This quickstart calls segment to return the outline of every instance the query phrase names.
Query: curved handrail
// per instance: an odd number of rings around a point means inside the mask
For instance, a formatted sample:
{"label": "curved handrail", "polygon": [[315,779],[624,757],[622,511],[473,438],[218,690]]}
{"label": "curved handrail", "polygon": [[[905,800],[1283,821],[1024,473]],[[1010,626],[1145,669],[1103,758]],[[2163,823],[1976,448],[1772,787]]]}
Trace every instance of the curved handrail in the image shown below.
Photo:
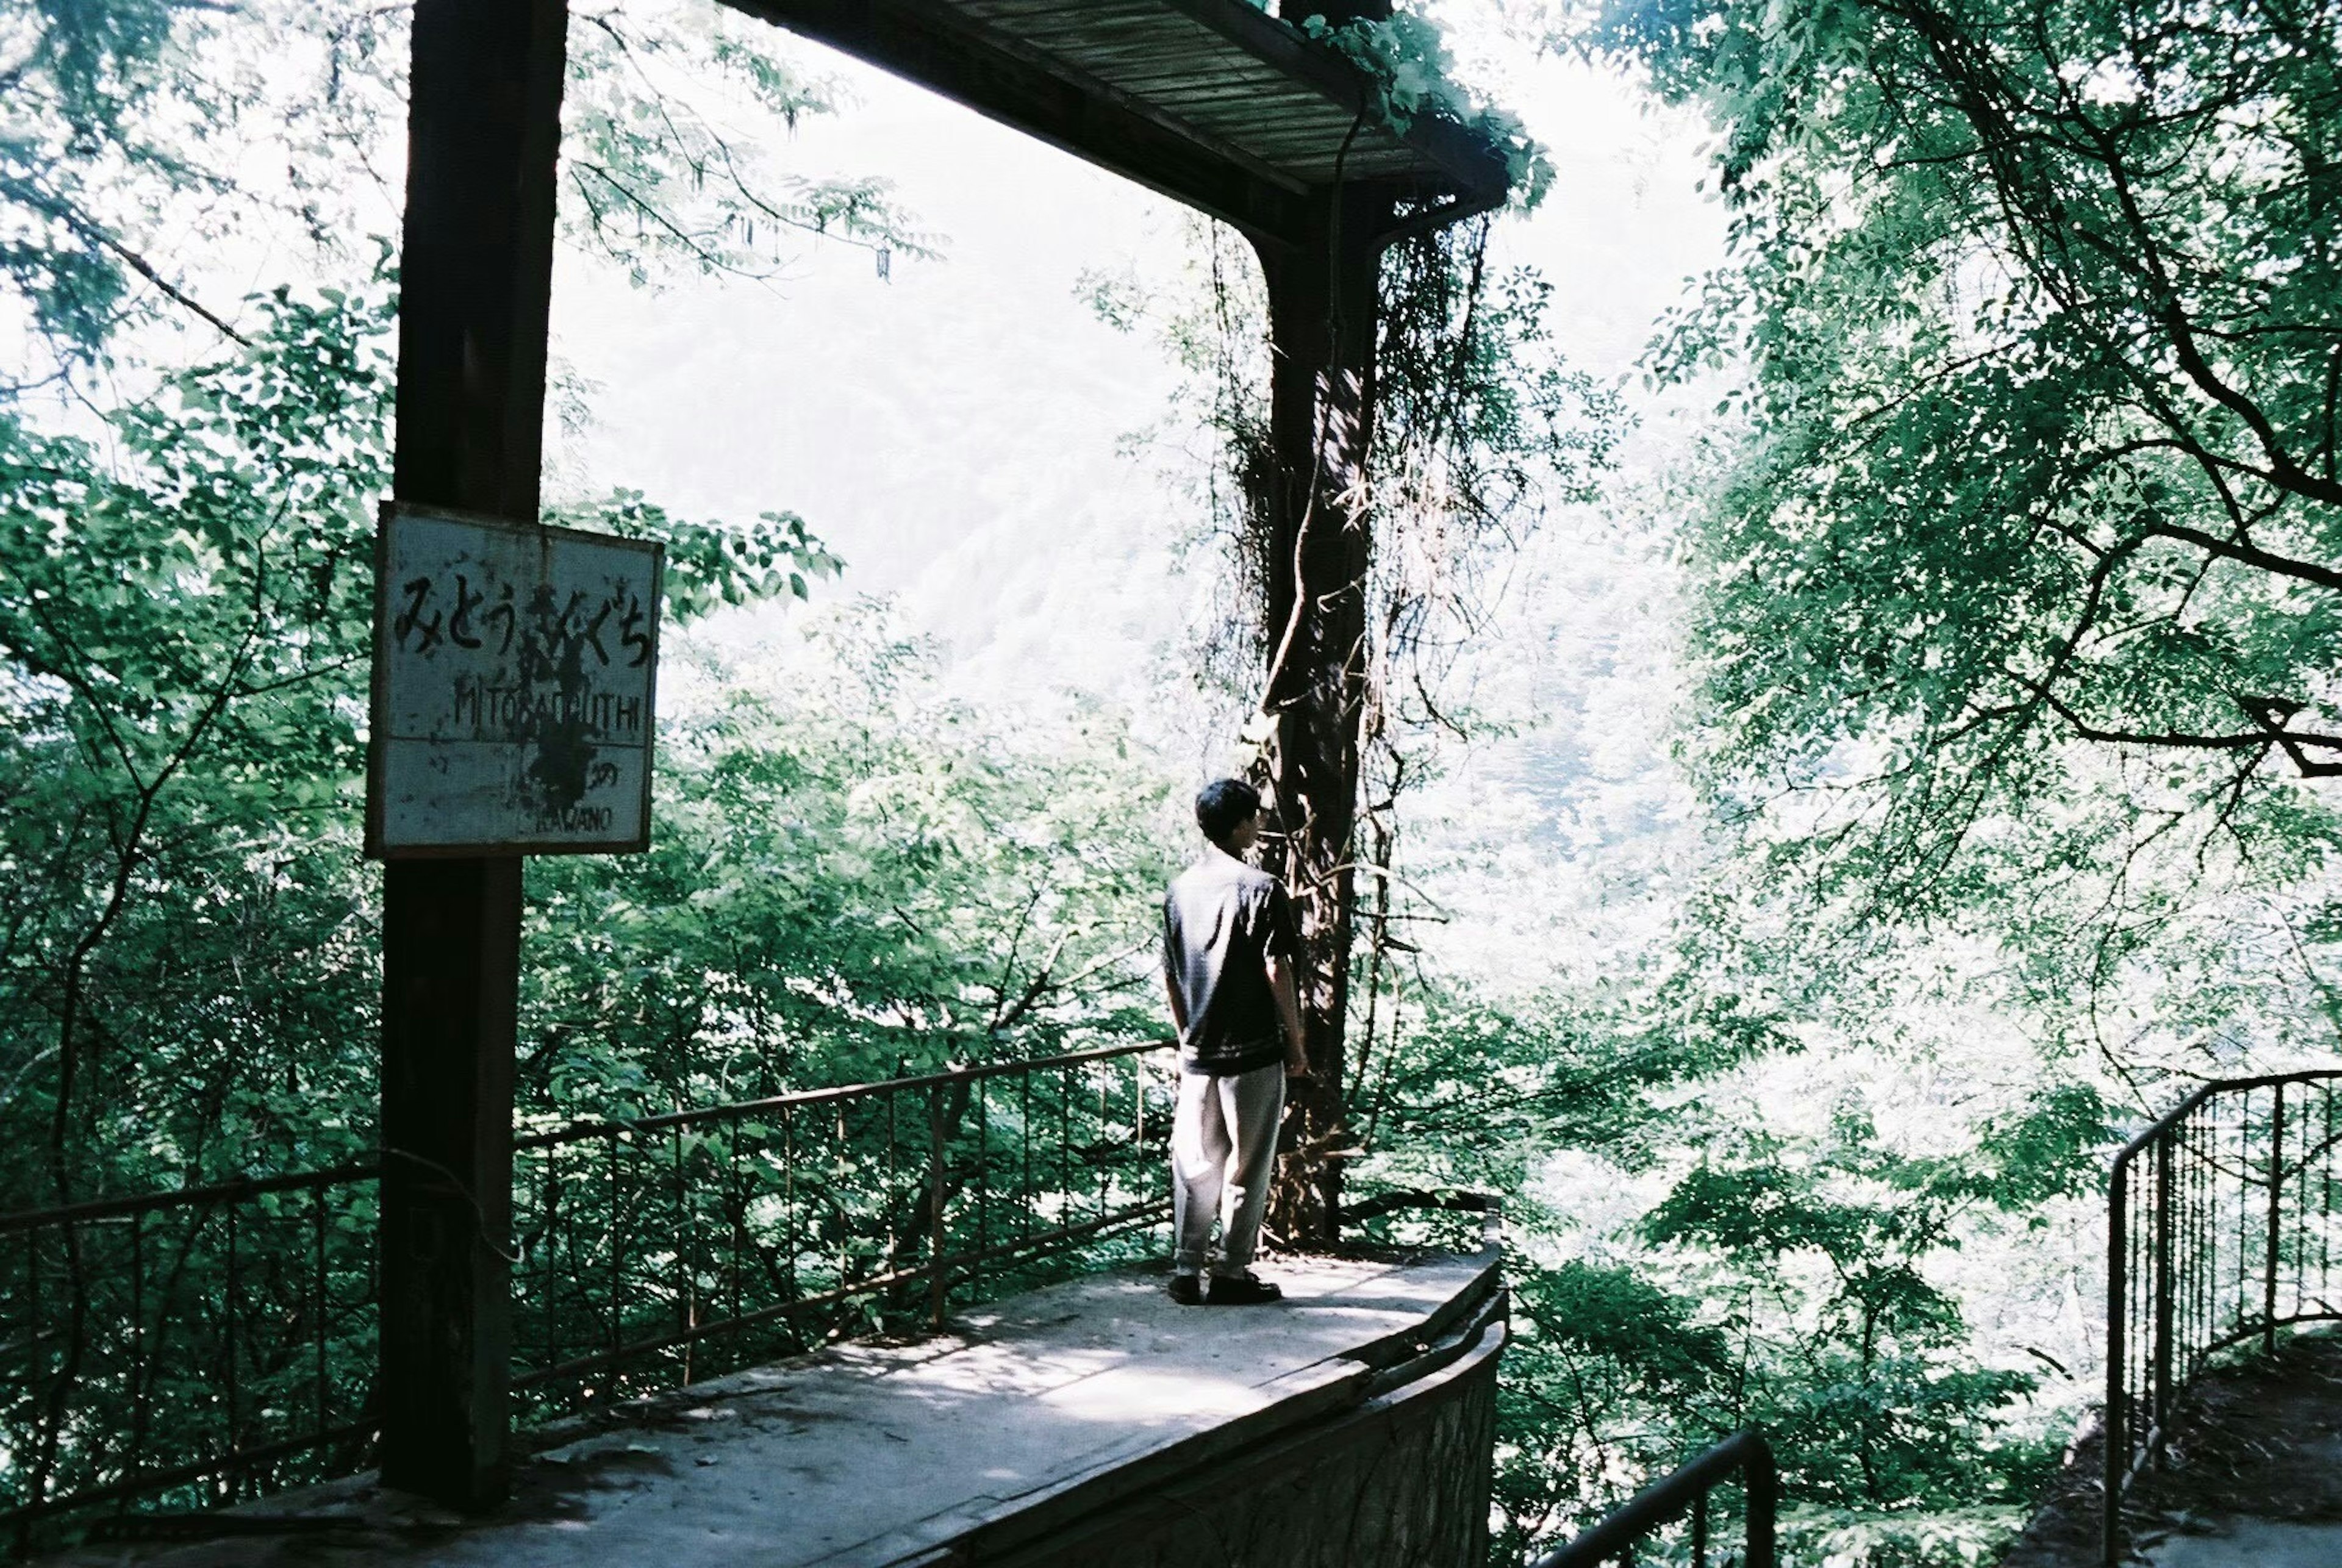
{"label": "curved handrail", "polygon": [[1176,1041],[1160,1039],[1040,1058],[985,1064],[917,1075],[792,1092],[755,1100],[625,1119],[617,1118],[573,1123],[514,1138],[515,1151],[528,1151],[632,1133],[663,1132],[782,1111],[973,1083],[1005,1076],[1060,1069],[1174,1049]]}
{"label": "curved handrail", "polygon": [[2311,1069],[2282,1074],[2216,1080],[2202,1084],[2166,1115],[2133,1137],[2112,1159],[2111,1173],[2118,1176],[2142,1150],[2170,1131],[2208,1099],[2217,1094],[2243,1092],[2293,1084],[2302,1084],[2342,1078],[2342,1069]]}
{"label": "curved handrail", "polygon": [[1737,1432],[1647,1487],[1575,1539],[1529,1563],[1528,1568],[1593,1568],[1631,1548],[1636,1540],[1688,1512],[1694,1515],[1696,1568],[1704,1568],[1706,1497],[1709,1492],[1736,1473],[1746,1475],[1746,1568],[1777,1568],[1777,1471],[1771,1448],[1760,1433],[1752,1428]]}
{"label": "curved handrail", "polygon": [[2280,1327],[2342,1318],[2342,1235],[2334,1198],[2342,1127],[2335,1088],[2342,1069],[2311,1069],[2205,1083],[2123,1146],[2109,1165],[2101,1561],[2110,1568],[2123,1560],[2123,1502],[2135,1479],[2165,1450],[2179,1393],[2214,1353],[2257,1338],[2271,1352]]}
{"label": "curved handrail", "polygon": [[1340,1213],[1341,1223],[1351,1225],[1404,1212],[1443,1212],[1480,1214],[1482,1221],[1482,1245],[1485,1250],[1500,1250],[1504,1244],[1505,1210],[1500,1195],[1468,1188],[1395,1189],[1374,1194],[1356,1203],[1345,1203]]}

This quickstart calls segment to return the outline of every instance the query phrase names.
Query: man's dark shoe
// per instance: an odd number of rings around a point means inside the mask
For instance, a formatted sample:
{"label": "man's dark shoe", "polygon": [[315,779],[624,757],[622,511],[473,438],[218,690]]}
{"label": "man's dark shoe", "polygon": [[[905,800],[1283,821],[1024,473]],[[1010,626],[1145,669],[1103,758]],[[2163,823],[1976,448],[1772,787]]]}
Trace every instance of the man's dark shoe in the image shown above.
{"label": "man's dark shoe", "polygon": [[1260,1280],[1248,1272],[1236,1275],[1213,1274],[1205,1299],[1206,1305],[1241,1305],[1266,1303],[1283,1299],[1281,1289],[1274,1283]]}
{"label": "man's dark shoe", "polygon": [[1177,1304],[1187,1305],[1203,1304],[1204,1299],[1201,1279],[1196,1274],[1174,1273],[1166,1289],[1170,1297]]}

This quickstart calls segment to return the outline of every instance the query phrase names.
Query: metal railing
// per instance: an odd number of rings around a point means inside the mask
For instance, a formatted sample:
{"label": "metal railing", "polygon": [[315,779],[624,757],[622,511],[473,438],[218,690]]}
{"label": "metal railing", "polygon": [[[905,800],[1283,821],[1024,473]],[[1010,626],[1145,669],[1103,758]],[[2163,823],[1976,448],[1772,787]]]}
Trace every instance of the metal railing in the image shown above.
{"label": "metal railing", "polygon": [[[1087,1263],[1169,1212],[1165,1166],[1174,1089],[1166,1044],[1144,1044],[528,1134],[515,1139],[512,1233],[516,1415],[540,1421],[657,1385],[685,1383],[858,1333],[941,1323],[956,1294],[1021,1287],[1077,1254]],[[363,1467],[375,1433],[377,1163],[0,1216],[0,1522],[22,1550],[43,1518],[136,1500],[209,1507]]]}
{"label": "metal railing", "polygon": [[1047,1258],[1168,1218],[1167,1141],[1174,1094],[1164,1044],[1146,1044],[794,1094],[631,1121],[586,1124],[515,1140],[515,1384],[543,1415],[656,1384],[686,1383],[857,1333],[943,1324],[953,1293],[977,1283],[1025,1283]]}
{"label": "metal railing", "polygon": [[1637,1545],[1667,1525],[1688,1515],[1687,1547],[1691,1568],[1709,1568],[1710,1494],[1736,1476],[1741,1477],[1745,1521],[1744,1544],[1736,1560],[1729,1553],[1718,1561],[1717,1568],[1777,1568],[1777,1473],[1772,1451],[1761,1433],[1746,1428],[1720,1442],[1640,1493],[1566,1544],[1535,1560],[1528,1568],[1595,1568],[1608,1562],[1632,1568]]}
{"label": "metal railing", "polygon": [[2334,1271],[2342,1262],[2342,1230],[2336,1209],[2337,1070],[2219,1081],[2205,1085],[2119,1151],[2109,1181],[2107,1295],[2102,1558],[2110,1568],[2122,1560],[2124,1496],[2144,1468],[2160,1460],[2184,1387],[2219,1351],[2257,1339],[2270,1352],[2281,1327],[2342,1317]]}
{"label": "metal railing", "polygon": [[[376,1173],[371,1161],[332,1168],[0,1216],[0,1515],[21,1550],[32,1522],[59,1511],[160,1494],[215,1503],[358,1463],[372,1432],[367,1413],[375,1315],[373,1227],[365,1211]],[[168,1434],[156,1432],[156,1413],[168,1412]]]}

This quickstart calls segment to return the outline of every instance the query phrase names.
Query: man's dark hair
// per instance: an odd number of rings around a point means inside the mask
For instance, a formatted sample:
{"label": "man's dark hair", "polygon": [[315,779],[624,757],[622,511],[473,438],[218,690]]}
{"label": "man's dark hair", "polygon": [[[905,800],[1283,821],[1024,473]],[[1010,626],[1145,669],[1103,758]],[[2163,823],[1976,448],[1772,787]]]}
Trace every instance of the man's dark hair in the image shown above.
{"label": "man's dark hair", "polygon": [[1196,795],[1195,812],[1197,824],[1206,837],[1224,849],[1236,828],[1261,810],[1261,795],[1251,786],[1236,779],[1219,779],[1205,786]]}

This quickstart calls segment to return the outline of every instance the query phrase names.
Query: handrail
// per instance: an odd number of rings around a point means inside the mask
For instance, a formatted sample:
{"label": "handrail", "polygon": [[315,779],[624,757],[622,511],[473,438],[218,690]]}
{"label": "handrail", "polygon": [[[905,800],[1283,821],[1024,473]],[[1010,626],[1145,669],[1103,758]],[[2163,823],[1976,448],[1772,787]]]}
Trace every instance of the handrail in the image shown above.
{"label": "handrail", "polygon": [[321,1170],[240,1178],[201,1186],[167,1189],[115,1198],[87,1200],[45,1209],[0,1213],[0,1235],[62,1223],[76,1223],[138,1216],[176,1207],[201,1206],[288,1191],[313,1190],[368,1179],[378,1174],[378,1162],[371,1157]]}
{"label": "handrail", "polygon": [[1059,1069],[1171,1049],[1176,1042],[1159,1040],[1037,1058],[952,1069],[943,1072],[795,1092],[748,1101],[634,1118],[580,1122],[515,1138],[516,1153],[620,1134],[663,1131],[880,1095],[968,1084],[998,1077]]}
{"label": "handrail", "polygon": [[[795,1092],[755,1100],[646,1116],[577,1122],[515,1137],[516,1153],[618,1134],[660,1131],[765,1113],[1146,1054],[1169,1048],[1170,1041],[1154,1041],[1003,1064],[992,1064],[931,1074]],[[245,1199],[265,1193],[310,1189],[371,1178],[379,1174],[379,1160],[372,1156],[322,1169],[255,1177],[243,1176],[203,1186],[161,1189],[120,1197],[87,1200],[41,1209],[0,1213],[0,1235],[57,1223],[128,1217],[171,1208]]]}
{"label": "handrail", "polygon": [[2335,1195],[2342,1127],[2335,1088],[2342,1070],[2316,1069],[2205,1083],[2123,1146],[2109,1164],[2101,1561],[2112,1568],[2124,1558],[2124,1499],[2140,1473],[2161,1461],[2185,1387],[2214,1353],[2254,1339],[2272,1353],[2280,1327],[2342,1318],[2342,1226]]}
{"label": "handrail", "polygon": [[1344,1202],[1339,1214],[1342,1224],[1352,1225],[1405,1212],[1477,1213],[1481,1218],[1481,1244],[1484,1250],[1502,1249],[1505,1236],[1505,1210],[1500,1195],[1473,1189],[1439,1188],[1436,1189],[1394,1189],[1373,1194],[1356,1203]]}
{"label": "handrail", "polygon": [[1692,1521],[1693,1568],[1706,1568],[1708,1533],[1707,1502],[1709,1493],[1736,1473],[1745,1476],[1746,1528],[1743,1568],[1777,1568],[1778,1474],[1771,1448],[1760,1433],[1752,1428],[1736,1433],[1645,1489],[1569,1543],[1533,1561],[1527,1568],[1592,1568],[1630,1551],[1636,1541],[1688,1513]]}
{"label": "handrail", "polygon": [[2113,1174],[2119,1174],[2149,1144],[2176,1127],[2179,1122],[2213,1095],[2342,1078],[2342,1070],[2311,1069],[2281,1074],[2217,1080],[2201,1084],[2176,1107],[2130,1140],[2114,1157],[2111,1167]]}

